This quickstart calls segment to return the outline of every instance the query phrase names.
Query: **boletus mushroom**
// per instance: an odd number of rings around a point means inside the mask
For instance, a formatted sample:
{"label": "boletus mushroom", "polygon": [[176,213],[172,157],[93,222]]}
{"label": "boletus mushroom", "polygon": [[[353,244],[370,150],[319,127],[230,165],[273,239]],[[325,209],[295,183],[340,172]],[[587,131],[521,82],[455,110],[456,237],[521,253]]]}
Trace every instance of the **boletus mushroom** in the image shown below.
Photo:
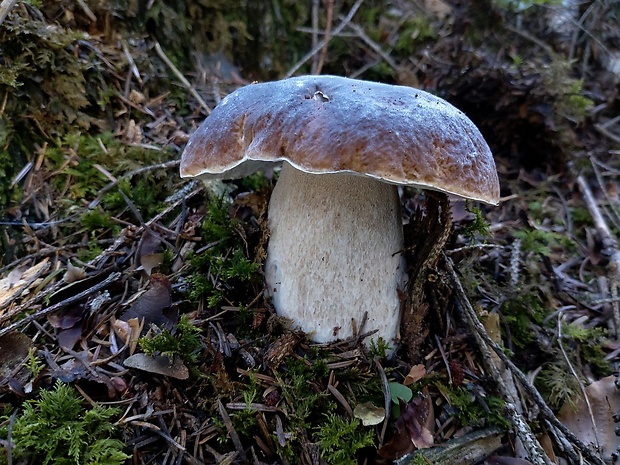
{"label": "boletus mushroom", "polygon": [[268,220],[270,236],[265,267],[267,287],[277,313],[289,319],[319,343],[350,337],[367,314],[364,330],[378,330],[372,337],[380,337],[393,346],[397,343],[400,307],[399,290],[404,289],[407,274],[402,256],[403,232],[398,186],[413,186],[494,204],[499,201],[499,182],[492,154],[478,129],[463,113],[442,99],[417,89],[331,76],[306,76],[243,87],[224,98],[191,137],[182,155],[181,176],[232,179],[244,177],[269,164],[282,163],[280,174],[269,203]]}

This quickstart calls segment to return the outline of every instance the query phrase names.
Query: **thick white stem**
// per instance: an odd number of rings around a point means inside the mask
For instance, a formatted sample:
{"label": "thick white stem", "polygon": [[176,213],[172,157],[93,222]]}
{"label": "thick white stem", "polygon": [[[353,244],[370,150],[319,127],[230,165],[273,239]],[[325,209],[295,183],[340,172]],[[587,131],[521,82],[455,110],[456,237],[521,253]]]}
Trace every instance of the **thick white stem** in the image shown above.
{"label": "thick white stem", "polygon": [[316,342],[327,342],[353,336],[353,320],[359,326],[366,311],[368,316],[364,331],[378,329],[373,339],[381,337],[391,345],[396,346],[400,317],[400,302],[398,291],[404,287],[405,268],[402,256],[403,238],[400,204],[396,187],[373,179],[344,173],[315,175],[305,173],[285,163],[273,193],[269,207],[270,240],[265,270],[267,285],[277,313],[292,320],[293,324],[308,333]]}

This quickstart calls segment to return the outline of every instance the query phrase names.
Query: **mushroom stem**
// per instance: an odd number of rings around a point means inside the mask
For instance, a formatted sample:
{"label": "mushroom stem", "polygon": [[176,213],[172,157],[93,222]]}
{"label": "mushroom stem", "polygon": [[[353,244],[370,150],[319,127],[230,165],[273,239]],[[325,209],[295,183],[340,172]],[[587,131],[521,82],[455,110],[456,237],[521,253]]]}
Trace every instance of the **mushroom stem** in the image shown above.
{"label": "mushroom stem", "polygon": [[324,174],[318,175],[305,173],[285,162],[271,198],[269,208],[270,239],[265,270],[268,291],[278,314],[292,320],[293,325],[305,331],[317,342],[328,342],[354,336],[354,322],[360,325],[366,312],[367,320],[363,331],[378,330],[371,338],[381,337],[392,345],[397,344],[400,310],[399,289],[403,288],[406,276],[404,262],[400,252],[403,248],[403,236],[400,203],[396,187],[370,178],[347,173]]}

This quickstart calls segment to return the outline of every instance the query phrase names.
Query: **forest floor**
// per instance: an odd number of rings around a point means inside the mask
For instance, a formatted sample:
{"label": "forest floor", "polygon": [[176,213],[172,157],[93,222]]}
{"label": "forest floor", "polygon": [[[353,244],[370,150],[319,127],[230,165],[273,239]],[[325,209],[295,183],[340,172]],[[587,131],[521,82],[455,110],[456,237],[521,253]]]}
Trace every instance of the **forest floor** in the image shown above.
{"label": "forest floor", "polygon": [[[615,382],[620,360],[620,98],[620,4],[616,1],[322,1],[229,2],[214,0],[187,5],[159,0],[120,7],[93,1],[5,2],[0,5],[0,399],[2,410],[0,463],[308,464],[401,463],[485,464],[613,463],[620,443],[615,428],[620,399]],[[451,199],[453,229],[443,253],[425,280],[426,312],[415,347],[402,346],[391,357],[381,344],[365,346],[363,334],[332,344],[316,344],[276,314],[264,291],[267,203],[278,173],[260,173],[241,180],[207,183],[179,178],[179,159],[189,136],[227,94],[246,84],[305,74],[332,74],[416,87],[438,95],[465,112],[481,130],[494,154],[501,185],[501,202],[495,207]],[[425,194],[412,188],[402,190],[404,220],[424,216]]]}

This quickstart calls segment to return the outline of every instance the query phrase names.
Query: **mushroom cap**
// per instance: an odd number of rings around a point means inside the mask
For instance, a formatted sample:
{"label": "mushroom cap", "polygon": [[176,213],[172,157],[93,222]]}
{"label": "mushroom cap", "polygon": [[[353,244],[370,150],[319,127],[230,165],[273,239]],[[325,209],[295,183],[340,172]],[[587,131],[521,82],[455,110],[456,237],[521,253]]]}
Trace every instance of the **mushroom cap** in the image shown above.
{"label": "mushroom cap", "polygon": [[331,76],[304,76],[279,81],[245,86],[226,96],[191,137],[182,156],[181,177],[199,176],[226,179],[241,178],[263,168],[265,163],[287,161],[300,170],[314,174],[345,172],[371,177],[388,183],[431,189],[492,204],[499,203],[499,182],[493,156],[481,133],[466,115],[444,100],[418,89]]}

